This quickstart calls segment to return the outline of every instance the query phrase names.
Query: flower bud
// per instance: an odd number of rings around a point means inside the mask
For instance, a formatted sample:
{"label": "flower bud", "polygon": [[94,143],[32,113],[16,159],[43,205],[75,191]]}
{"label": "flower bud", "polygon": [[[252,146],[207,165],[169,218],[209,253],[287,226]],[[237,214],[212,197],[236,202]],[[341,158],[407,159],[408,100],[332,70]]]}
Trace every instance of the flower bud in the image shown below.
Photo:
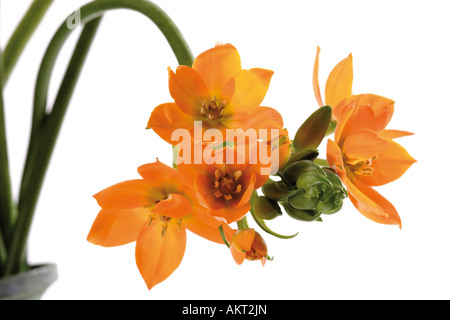
{"label": "flower bud", "polygon": [[296,151],[307,150],[312,149],[316,149],[322,141],[326,134],[330,124],[332,113],[332,108],[329,106],[323,106],[312,113],[304,123],[300,127],[297,132],[293,141],[293,146]]}
{"label": "flower bud", "polygon": [[260,196],[256,198],[255,198],[252,204],[252,209],[254,210],[254,214],[259,218],[266,220],[271,220],[281,215],[282,215],[281,209],[280,208],[277,202],[273,201],[268,198],[264,196]]}
{"label": "flower bud", "polygon": [[328,168],[324,168],[325,173],[326,171],[327,178],[333,185],[331,188],[329,187],[323,192],[315,209],[323,212],[322,213],[326,214],[330,214],[334,213],[338,211],[342,208],[343,204],[343,200],[348,196],[347,192],[342,183],[338,175],[332,170]]}
{"label": "flower bud", "polygon": [[283,206],[288,215],[298,220],[307,221],[312,221],[317,220],[322,213],[327,214],[335,213],[341,209],[343,203],[343,199],[347,197],[347,193],[338,175],[332,170],[328,168],[322,168],[310,161],[303,160],[292,164],[285,169],[284,173],[286,178],[289,177],[290,182],[296,177],[295,185],[297,192],[284,201]]}
{"label": "flower bud", "polygon": [[237,264],[242,264],[245,259],[253,261],[254,260],[261,260],[262,264],[264,265],[267,258],[267,246],[264,240],[261,235],[252,228],[236,231],[231,240],[230,247],[231,252],[234,259]]}
{"label": "flower bud", "polygon": [[288,181],[290,183],[294,185],[296,184],[298,177],[307,171],[316,170],[322,170],[319,166],[311,161],[305,160],[300,160],[289,165],[283,170],[283,174],[284,176]]}
{"label": "flower bud", "polygon": [[291,153],[291,154],[287,162],[285,167],[289,166],[289,165],[302,160],[308,160],[312,161],[316,159],[317,158],[319,154],[317,150],[305,150],[303,151],[297,152]]}
{"label": "flower bud", "polygon": [[291,196],[297,192],[297,190],[292,190],[282,181],[278,181],[268,180],[262,187],[262,191],[265,196],[270,199],[274,201],[280,201],[285,199]]}
{"label": "flower bud", "polygon": [[283,202],[282,205],[288,215],[293,218],[297,220],[303,221],[307,221],[307,222],[316,220],[320,217],[321,213],[322,212],[317,212],[313,210],[305,210],[297,209],[292,206],[291,206],[289,202]]}

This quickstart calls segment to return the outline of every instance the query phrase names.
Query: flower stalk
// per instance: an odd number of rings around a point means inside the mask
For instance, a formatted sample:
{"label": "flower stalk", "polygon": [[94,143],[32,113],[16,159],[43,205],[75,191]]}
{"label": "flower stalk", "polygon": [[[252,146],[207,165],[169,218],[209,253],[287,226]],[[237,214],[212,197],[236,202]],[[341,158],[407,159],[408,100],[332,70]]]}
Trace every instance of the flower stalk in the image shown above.
{"label": "flower stalk", "polygon": [[53,2],[53,0],[41,0],[33,2],[12,35],[5,48],[4,55],[4,81],[3,85],[5,85],[28,41],[31,37],[47,11]]}
{"label": "flower stalk", "polygon": [[58,135],[82,66],[99,25],[101,16],[107,11],[115,9],[129,9],[142,13],[155,23],[165,36],[175,54],[179,64],[192,65],[193,60],[191,52],[179,30],[169,17],[157,6],[147,0],[97,0],[87,4],[79,9],[80,23],[85,25],[73,54],[53,107],[49,113],[46,112],[48,92],[50,80],[58,55],[73,29],[68,27],[66,20],[59,28],[52,39],[43,58],[39,71],[36,84],[31,134],[28,151],[19,194],[18,215],[10,248],[4,271],[4,275],[10,275],[20,271],[26,260],[26,244],[39,194]]}
{"label": "flower stalk", "polygon": [[7,145],[5,115],[4,110],[3,89],[5,80],[4,73],[3,53],[0,49],[0,275],[3,271],[3,267],[7,257],[7,249],[11,235],[11,228],[13,220],[13,206],[10,175],[9,168],[9,163]]}

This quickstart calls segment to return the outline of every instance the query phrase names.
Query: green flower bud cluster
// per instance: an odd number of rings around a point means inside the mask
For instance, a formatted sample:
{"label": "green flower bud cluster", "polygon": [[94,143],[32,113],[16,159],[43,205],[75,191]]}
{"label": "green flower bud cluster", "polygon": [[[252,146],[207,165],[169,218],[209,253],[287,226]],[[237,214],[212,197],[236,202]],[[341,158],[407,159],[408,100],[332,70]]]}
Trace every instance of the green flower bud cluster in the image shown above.
{"label": "green flower bud cluster", "polygon": [[347,198],[347,192],[338,176],[331,168],[321,167],[310,160],[301,160],[288,165],[280,174],[283,180],[277,181],[270,180],[262,188],[263,195],[254,200],[254,209],[255,213],[259,218],[269,220],[274,218],[282,214],[279,204],[283,207],[285,212],[291,217],[297,220],[306,221],[314,221],[319,219],[322,214],[332,214],[338,211],[342,208],[344,198]]}
{"label": "green flower bud cluster", "polygon": [[285,239],[294,237],[298,234],[288,235],[281,235],[273,231],[265,224],[265,220],[272,220],[286,212],[291,218],[302,221],[322,221],[321,214],[333,214],[342,208],[344,199],[349,196],[338,175],[332,169],[318,165],[317,163],[324,164],[325,160],[317,160],[318,154],[318,147],[327,134],[334,129],[332,122],[332,107],[324,106],[313,112],[299,128],[292,143],[293,150],[287,163],[275,174],[282,179],[276,181],[269,179],[261,188],[263,195],[259,195],[254,191],[251,200],[252,207],[251,212],[254,219],[263,230],[277,237]]}

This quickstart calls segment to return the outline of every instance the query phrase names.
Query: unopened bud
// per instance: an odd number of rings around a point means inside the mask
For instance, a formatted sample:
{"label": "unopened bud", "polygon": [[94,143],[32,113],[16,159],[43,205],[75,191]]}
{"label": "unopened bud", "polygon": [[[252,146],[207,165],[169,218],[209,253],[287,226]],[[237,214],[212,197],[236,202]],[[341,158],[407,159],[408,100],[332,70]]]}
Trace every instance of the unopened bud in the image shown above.
{"label": "unopened bud", "polygon": [[253,211],[254,209],[254,214],[259,218],[266,220],[271,220],[283,214],[277,202],[273,201],[268,198],[264,196],[259,196],[253,201],[252,206]]}
{"label": "unopened bud", "polygon": [[262,187],[262,191],[265,196],[270,199],[274,201],[280,201],[285,199],[291,196],[297,192],[297,190],[292,190],[282,181],[278,181],[268,180]]}
{"label": "unopened bud", "polygon": [[318,165],[311,161],[307,160],[300,160],[289,165],[283,170],[283,174],[286,179],[292,184],[296,184],[298,177],[307,171],[316,170],[322,171],[322,170]]}

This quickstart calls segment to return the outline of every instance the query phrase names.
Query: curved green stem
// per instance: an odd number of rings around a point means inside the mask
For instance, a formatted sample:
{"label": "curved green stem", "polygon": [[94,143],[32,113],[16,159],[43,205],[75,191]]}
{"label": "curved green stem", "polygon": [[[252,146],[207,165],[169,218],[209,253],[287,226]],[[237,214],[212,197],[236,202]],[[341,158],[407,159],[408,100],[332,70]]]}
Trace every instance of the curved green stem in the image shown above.
{"label": "curved green stem", "polygon": [[239,230],[241,230],[248,229],[249,227],[247,219],[247,216],[244,216],[241,220],[237,221],[237,225]]}
{"label": "curved green stem", "polygon": [[12,35],[5,48],[4,55],[4,67],[5,71],[4,80],[5,85],[13,69],[28,41],[41,21],[53,1],[54,0],[35,0],[31,5]]}
{"label": "curved green stem", "polygon": [[[34,151],[29,159],[29,165],[33,164],[30,179],[34,182],[27,185],[26,193],[22,194],[23,198],[20,198],[18,207],[19,213],[16,224],[7,262],[4,271],[5,275],[10,275],[21,271],[26,264],[26,244],[36,204],[53,148],[56,141],[56,135],[52,135],[52,131],[47,126],[41,126],[39,133],[39,137],[43,143],[36,145],[32,145],[31,141],[37,142],[38,140],[30,140],[29,152]],[[101,18],[97,18],[86,25],[81,34],[61,85],[58,94],[56,101],[61,104],[68,104],[86,57],[99,25]]]}
{"label": "curved green stem", "polygon": [[[61,49],[66,40],[73,30],[73,19],[74,17],[79,19],[78,23],[85,23],[101,15],[108,10],[121,9],[130,9],[141,13],[146,16],[156,24],[166,38],[174,53],[180,65],[187,65],[191,66],[193,62],[193,57],[189,47],[179,30],[167,14],[160,8],[151,2],[144,0],[96,0],[82,7],[68,18],[59,28],[52,39],[44,56],[38,75],[35,92],[31,136],[30,141],[30,146],[25,165],[19,198],[22,198],[28,184],[33,183],[31,180],[31,170],[33,154],[37,151],[31,149],[36,148],[39,139],[41,127],[48,119],[46,113],[47,102],[50,79],[56,60]],[[65,112],[65,108],[55,104],[50,116],[52,124],[55,128],[59,125]]]}
{"label": "curved green stem", "polygon": [[22,180],[19,201],[19,212],[13,240],[5,270],[6,275],[17,272],[21,263],[24,259],[25,246],[38,197],[56,140],[77,78],[86,54],[98,25],[93,20],[101,16],[104,12],[114,9],[129,9],[137,11],[145,15],[155,23],[165,36],[177,58],[179,64],[192,65],[193,57],[190,50],[180,32],[170,18],[158,7],[149,1],[141,0],[97,0],[83,6],[75,14],[79,19],[79,23],[87,23],[81,36],[50,114],[45,113],[50,79],[56,60],[64,43],[72,31],[69,22],[73,15],[57,30],[43,58],[36,83],[31,135],[27,158]]}
{"label": "curved green stem", "polygon": [[[73,14],[78,17],[81,24],[88,22],[93,19],[100,16],[108,10],[121,9],[128,9],[140,12],[154,22],[166,38],[174,53],[180,65],[187,65],[191,66],[193,62],[193,56],[180,31],[173,22],[162,9],[150,2],[145,0],[97,0],[86,4]],[[69,24],[74,15],[68,17],[67,22],[63,23],[54,36],[44,56],[38,76],[35,93],[32,128],[38,127],[45,115],[45,111],[47,104],[47,98],[50,79],[56,59],[64,43],[72,31]]]}

